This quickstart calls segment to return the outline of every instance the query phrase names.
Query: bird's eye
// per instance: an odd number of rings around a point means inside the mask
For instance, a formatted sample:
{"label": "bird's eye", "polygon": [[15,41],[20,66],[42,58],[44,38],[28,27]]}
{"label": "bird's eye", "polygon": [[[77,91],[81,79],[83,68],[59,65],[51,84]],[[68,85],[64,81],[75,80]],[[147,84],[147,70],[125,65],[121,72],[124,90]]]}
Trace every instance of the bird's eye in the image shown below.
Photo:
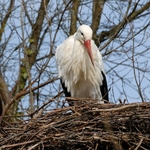
{"label": "bird's eye", "polygon": [[84,35],[81,31],[81,35],[84,36]]}

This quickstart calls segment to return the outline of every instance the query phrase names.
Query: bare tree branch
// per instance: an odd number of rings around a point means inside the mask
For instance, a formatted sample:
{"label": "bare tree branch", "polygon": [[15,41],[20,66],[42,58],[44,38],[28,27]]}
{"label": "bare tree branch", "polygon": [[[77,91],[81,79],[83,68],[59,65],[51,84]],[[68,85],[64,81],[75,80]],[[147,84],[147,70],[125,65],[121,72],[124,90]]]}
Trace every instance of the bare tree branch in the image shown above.
{"label": "bare tree branch", "polygon": [[77,18],[78,13],[78,9],[80,4],[80,0],[75,0],[74,2],[73,0],[72,6],[73,4],[71,11],[71,17],[70,30],[70,35],[74,34],[76,31],[76,26],[77,20],[78,16]]}
{"label": "bare tree branch", "polygon": [[98,35],[96,36],[95,41],[96,45],[99,46],[100,46],[100,43],[103,42],[113,36],[114,39],[125,26],[126,25],[130,22],[132,22],[134,20],[141,14],[148,9],[149,9],[150,5],[150,2],[149,2],[147,3],[142,7],[138,10],[136,11],[134,11],[134,8],[131,13],[122,20],[122,22],[121,22],[117,25],[113,27],[113,28],[108,31],[103,31]]}
{"label": "bare tree branch", "polygon": [[[93,5],[92,12],[93,10],[92,17],[92,22],[91,27],[93,31],[93,35],[96,35],[96,33],[99,27],[101,17],[102,13],[106,0],[96,0],[98,1],[93,1]],[[96,37],[92,37],[94,38],[94,42]]]}
{"label": "bare tree branch", "polygon": [[0,74],[0,96],[2,101],[3,99],[4,104],[7,104],[10,100],[11,99],[10,95],[7,84],[6,83],[1,73]]}
{"label": "bare tree branch", "polygon": [[10,4],[8,8],[7,12],[4,18],[1,22],[0,35],[0,40],[1,42],[2,35],[6,26],[7,20],[8,20],[10,15],[12,12],[12,11],[14,4],[15,0],[11,0],[10,3]]}

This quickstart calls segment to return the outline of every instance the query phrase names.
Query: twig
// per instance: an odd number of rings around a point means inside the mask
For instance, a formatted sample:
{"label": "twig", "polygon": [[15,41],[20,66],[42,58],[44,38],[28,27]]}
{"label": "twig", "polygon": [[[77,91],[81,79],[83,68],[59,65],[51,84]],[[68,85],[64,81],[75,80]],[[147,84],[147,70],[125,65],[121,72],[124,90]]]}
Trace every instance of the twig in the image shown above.
{"label": "twig", "polygon": [[31,141],[29,141],[15,144],[7,145],[1,146],[0,149],[3,149],[17,147],[22,145],[29,144],[37,141],[33,140]]}
{"label": "twig", "polygon": [[139,150],[138,149],[141,145],[144,139],[144,138],[143,136],[139,143],[135,149],[135,150]]}
{"label": "twig", "polygon": [[[96,109],[91,111],[98,112],[105,112],[114,111],[118,111],[126,109],[131,108],[142,106],[146,106],[146,103],[142,104],[138,103],[132,103],[134,104],[125,105],[120,107],[107,109]],[[150,108],[150,103],[147,103],[149,106]]]}
{"label": "twig", "polygon": [[38,143],[37,143],[29,148],[28,150],[30,150],[34,149],[40,144],[42,143],[40,142]]}
{"label": "twig", "polygon": [[39,111],[39,110],[44,108],[45,106],[53,101],[63,93],[63,91],[59,93],[47,102],[42,105],[42,106],[32,113],[29,115],[32,116]]}

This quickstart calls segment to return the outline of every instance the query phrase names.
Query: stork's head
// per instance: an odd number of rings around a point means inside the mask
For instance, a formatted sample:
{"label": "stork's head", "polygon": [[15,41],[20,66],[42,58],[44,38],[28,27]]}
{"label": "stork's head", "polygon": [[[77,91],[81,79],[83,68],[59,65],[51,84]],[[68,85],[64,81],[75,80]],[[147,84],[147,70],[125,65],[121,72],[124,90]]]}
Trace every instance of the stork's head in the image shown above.
{"label": "stork's head", "polygon": [[76,40],[77,40],[81,42],[85,47],[87,51],[91,61],[94,66],[93,59],[93,57],[91,45],[92,36],[93,32],[91,28],[89,26],[85,25],[81,25],[78,29],[76,33],[76,38],[75,36]]}

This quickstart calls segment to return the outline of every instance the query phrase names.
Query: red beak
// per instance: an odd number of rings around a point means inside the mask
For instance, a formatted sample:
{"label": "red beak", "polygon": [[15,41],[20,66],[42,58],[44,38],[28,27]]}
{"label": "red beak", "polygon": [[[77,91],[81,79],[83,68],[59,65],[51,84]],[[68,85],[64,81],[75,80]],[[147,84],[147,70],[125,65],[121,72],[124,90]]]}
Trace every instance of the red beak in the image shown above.
{"label": "red beak", "polygon": [[86,40],[84,43],[84,44],[86,48],[91,61],[94,67],[93,59],[93,56],[91,48],[91,40]]}

